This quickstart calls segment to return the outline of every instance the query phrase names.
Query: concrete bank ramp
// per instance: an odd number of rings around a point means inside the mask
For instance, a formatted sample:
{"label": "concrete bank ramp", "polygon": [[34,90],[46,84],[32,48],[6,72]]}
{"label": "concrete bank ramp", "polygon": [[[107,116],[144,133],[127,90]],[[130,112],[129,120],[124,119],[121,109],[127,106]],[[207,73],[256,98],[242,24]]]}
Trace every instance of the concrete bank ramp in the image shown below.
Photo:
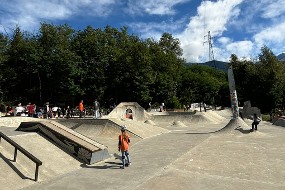
{"label": "concrete bank ramp", "polygon": [[43,135],[67,152],[80,160],[86,164],[92,164],[103,160],[110,157],[106,146],[95,141],[57,122],[53,121],[44,120],[39,122],[22,122],[16,130],[19,131],[33,132],[37,132]]}
{"label": "concrete bank ramp", "polygon": [[[118,138],[118,134],[122,133],[121,132],[120,129],[120,125],[108,119],[77,119],[73,120],[60,120],[59,122],[64,125],[72,129],[81,134],[88,136],[96,137],[109,138]],[[131,133],[129,135],[132,137],[136,135]]]}
{"label": "concrete bank ramp", "polygon": [[95,137],[97,136],[101,138],[115,138],[117,139],[119,134],[121,133],[120,128],[121,125],[126,125],[127,127],[128,132],[131,137],[138,137],[142,139],[158,135],[162,133],[168,132],[168,130],[162,128],[151,124],[145,123],[142,121],[138,121],[130,119],[109,118],[111,119],[89,119],[77,120],[79,119],[71,120],[60,120],[59,122],[68,127],[84,135],[89,136]]}

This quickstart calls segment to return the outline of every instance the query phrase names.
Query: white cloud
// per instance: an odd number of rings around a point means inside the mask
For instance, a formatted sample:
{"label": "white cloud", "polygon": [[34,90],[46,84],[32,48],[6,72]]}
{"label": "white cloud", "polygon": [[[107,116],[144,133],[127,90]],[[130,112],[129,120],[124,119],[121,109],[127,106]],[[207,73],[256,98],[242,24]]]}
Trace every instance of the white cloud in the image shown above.
{"label": "white cloud", "polygon": [[208,40],[204,37],[209,30],[211,33],[212,37],[217,37],[222,36],[223,32],[227,30],[227,25],[230,20],[231,19],[235,18],[239,15],[240,11],[238,6],[243,0],[220,0],[216,2],[204,1],[198,8],[198,12],[197,16],[191,18],[190,22],[184,32],[177,36],[180,40],[183,49],[184,57],[187,61],[195,61],[193,62],[202,61],[208,61],[207,45],[202,43]]}
{"label": "white cloud", "polygon": [[179,20],[173,21],[173,19],[167,20],[168,21],[163,21],[159,23],[155,22],[146,23],[142,22],[126,23],[124,23],[133,29],[133,30],[138,31],[139,34],[141,38],[153,38],[157,40],[159,40],[162,35],[162,33],[166,32],[168,33],[175,34],[177,30],[178,31],[183,29],[186,18],[184,17]]}
{"label": "white cloud", "polygon": [[285,1],[283,0],[277,0],[273,1],[271,0],[267,0],[263,2],[261,12],[262,10],[262,17],[267,18],[273,18],[281,16],[285,13]]}
{"label": "white cloud", "polygon": [[265,45],[270,48],[271,48],[273,52],[277,52],[284,51],[285,45],[284,47],[285,41],[285,37],[284,33],[285,29],[285,20],[284,22],[277,24],[273,26],[270,26],[261,31],[253,36],[253,39],[257,46],[258,47],[260,48]]}
{"label": "white cloud", "polygon": [[152,0],[148,1],[144,0],[129,0],[128,5],[128,12],[135,15],[137,14],[141,14],[146,13],[152,15],[174,15],[175,13],[174,5],[180,4],[191,1],[192,0],[175,0],[177,1],[169,0]]}
{"label": "white cloud", "polygon": [[1,13],[0,24],[5,27],[13,28],[17,25],[21,27],[22,30],[27,30],[29,31],[37,29],[39,26],[40,22],[60,20],[67,19],[73,16],[81,14],[94,15],[101,17],[108,15],[112,10],[112,6],[119,0],[83,0],[79,1],[75,0],[64,0],[60,1],[52,0],[41,0],[43,1],[35,0],[1,0],[0,5],[1,11],[6,14]]}

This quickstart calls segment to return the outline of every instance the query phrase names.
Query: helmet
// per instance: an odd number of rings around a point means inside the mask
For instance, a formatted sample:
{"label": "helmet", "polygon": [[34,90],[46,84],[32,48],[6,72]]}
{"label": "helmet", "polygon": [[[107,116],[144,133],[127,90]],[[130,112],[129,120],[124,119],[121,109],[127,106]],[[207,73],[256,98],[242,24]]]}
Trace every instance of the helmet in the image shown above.
{"label": "helmet", "polygon": [[126,125],[122,125],[121,127],[121,131],[125,131],[126,129]]}

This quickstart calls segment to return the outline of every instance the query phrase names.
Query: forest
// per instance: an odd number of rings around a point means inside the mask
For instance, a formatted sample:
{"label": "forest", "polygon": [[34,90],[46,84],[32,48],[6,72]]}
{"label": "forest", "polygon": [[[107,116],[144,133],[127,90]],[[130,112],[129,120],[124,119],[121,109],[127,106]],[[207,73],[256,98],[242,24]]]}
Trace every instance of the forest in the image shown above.
{"label": "forest", "polygon": [[[98,29],[88,26],[83,30],[75,30],[67,25],[57,25],[42,23],[37,33],[22,31],[18,26],[13,30],[12,34],[0,33],[0,104],[13,106],[20,102],[24,104],[31,102],[37,105],[43,105],[47,102],[64,106],[77,106],[80,100],[84,100],[85,105],[91,105],[95,98],[105,107],[122,102],[137,102],[147,109],[149,102],[155,105],[160,105],[163,101],[168,108],[180,108],[195,102],[204,102],[209,105],[230,106],[229,88],[227,78],[227,73],[218,69],[198,64],[188,64],[183,57],[183,53],[179,40],[175,38],[169,33],[164,33],[159,40],[150,39],[142,39],[135,35],[129,33],[126,27],[118,29],[107,26],[103,29]],[[276,108],[284,110],[285,98],[285,64],[277,59],[270,49],[265,46],[260,49],[258,61],[242,59],[233,54],[228,62],[233,66],[239,103],[250,100],[253,106],[259,107],[264,113]]]}

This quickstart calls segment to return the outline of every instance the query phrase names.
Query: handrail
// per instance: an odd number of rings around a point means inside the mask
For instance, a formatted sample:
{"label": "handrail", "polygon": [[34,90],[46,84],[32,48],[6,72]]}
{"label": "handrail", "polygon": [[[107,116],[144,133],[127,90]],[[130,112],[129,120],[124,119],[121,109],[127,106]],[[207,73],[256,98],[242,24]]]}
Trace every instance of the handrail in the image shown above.
{"label": "handrail", "polygon": [[0,141],[1,143],[1,138],[5,139],[5,140],[13,146],[15,147],[14,156],[14,160],[12,161],[16,162],[17,154],[17,150],[19,150],[21,152],[31,160],[36,163],[35,180],[36,182],[38,179],[39,166],[42,165],[42,162],[37,158],[22,147],[10,138],[1,132],[0,133]]}

